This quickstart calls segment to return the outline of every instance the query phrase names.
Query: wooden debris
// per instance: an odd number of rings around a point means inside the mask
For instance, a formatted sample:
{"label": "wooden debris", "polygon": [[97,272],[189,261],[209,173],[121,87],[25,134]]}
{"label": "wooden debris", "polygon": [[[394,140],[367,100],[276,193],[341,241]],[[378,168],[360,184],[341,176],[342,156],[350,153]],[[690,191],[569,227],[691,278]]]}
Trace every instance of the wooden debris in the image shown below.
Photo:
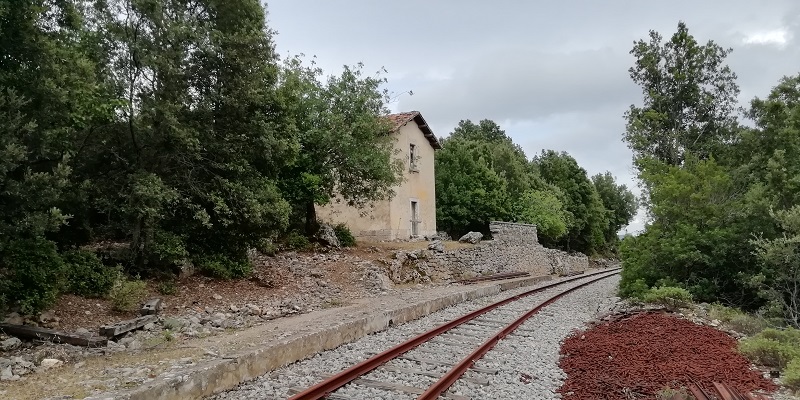
{"label": "wooden debris", "polygon": [[105,346],[107,342],[107,338],[89,338],[37,327],[21,325],[16,325],[0,323],[0,330],[7,334],[21,338],[48,341],[59,343],[65,343],[78,346],[93,347],[98,347]]}
{"label": "wooden debris", "polygon": [[105,336],[111,338],[127,332],[141,328],[148,323],[157,321],[158,317],[155,315],[146,315],[134,319],[120,322],[116,324],[101,326],[99,332],[101,336]]}
{"label": "wooden debris", "polygon": [[142,307],[139,314],[143,316],[148,315],[157,315],[161,310],[163,306],[161,299],[155,298],[157,299],[152,299],[147,301]]}

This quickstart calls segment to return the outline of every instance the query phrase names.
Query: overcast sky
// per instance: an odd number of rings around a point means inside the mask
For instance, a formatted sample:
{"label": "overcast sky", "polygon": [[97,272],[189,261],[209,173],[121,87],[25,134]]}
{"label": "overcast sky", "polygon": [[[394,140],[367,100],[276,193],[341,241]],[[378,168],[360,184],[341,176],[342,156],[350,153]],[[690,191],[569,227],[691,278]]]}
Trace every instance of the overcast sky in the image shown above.
{"label": "overcast sky", "polygon": [[[646,38],[652,28],[668,38],[675,32],[678,21],[683,20],[698,42],[712,40],[735,51],[728,58],[742,90],[740,101],[745,105],[755,96],[765,97],[781,76],[800,74],[800,0],[765,0],[761,2],[733,0],[694,1],[588,0],[539,1],[415,0],[393,1],[361,0],[272,0],[267,3],[269,25],[278,32],[276,43],[281,55],[302,53],[316,56],[320,66],[328,73],[339,73],[342,65],[363,62],[369,72],[387,68],[388,89],[399,97],[390,105],[393,111],[419,110],[438,136],[447,136],[461,119],[490,119],[496,121],[530,157],[545,149],[569,152],[590,175],[608,171],[639,194],[631,164],[632,153],[621,140],[625,124],[622,114],[631,104],[641,104],[641,90],[631,82],[627,70],[635,61],[629,53],[635,40]],[[643,223],[641,214],[627,230],[641,230]]]}

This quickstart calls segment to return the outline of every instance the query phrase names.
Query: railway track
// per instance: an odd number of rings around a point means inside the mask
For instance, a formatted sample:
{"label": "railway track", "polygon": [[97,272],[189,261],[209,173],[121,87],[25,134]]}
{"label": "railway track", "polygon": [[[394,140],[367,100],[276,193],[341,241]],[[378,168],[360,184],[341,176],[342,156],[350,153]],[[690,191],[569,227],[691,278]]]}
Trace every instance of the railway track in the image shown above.
{"label": "railway track", "polygon": [[[368,398],[389,398],[444,399],[466,400],[470,397],[452,393],[451,387],[457,383],[462,386],[488,386],[491,377],[499,371],[489,368],[479,368],[474,364],[490,351],[503,339],[510,336],[531,336],[534,332],[520,327],[529,319],[560,298],[598,281],[611,277],[619,273],[619,268],[574,277],[533,289],[485,306],[416,336],[333,375],[322,375],[324,380],[308,388],[292,388],[289,400],[309,400],[325,398],[340,400],[350,400]],[[509,352],[504,348],[495,350]]]}

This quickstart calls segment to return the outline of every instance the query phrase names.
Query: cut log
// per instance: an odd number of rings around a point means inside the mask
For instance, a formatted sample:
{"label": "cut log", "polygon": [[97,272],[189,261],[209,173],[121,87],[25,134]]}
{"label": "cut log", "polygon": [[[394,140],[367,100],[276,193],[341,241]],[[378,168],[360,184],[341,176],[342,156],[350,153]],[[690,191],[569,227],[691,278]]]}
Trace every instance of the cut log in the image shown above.
{"label": "cut log", "polygon": [[159,313],[163,307],[161,299],[155,298],[157,299],[152,299],[147,301],[142,307],[139,314],[143,316],[148,315],[155,315]]}
{"label": "cut log", "polygon": [[141,328],[148,323],[157,321],[158,317],[155,315],[146,315],[134,319],[120,322],[116,324],[101,326],[99,332],[101,336],[105,336],[109,338],[137,329]]}
{"label": "cut log", "polygon": [[107,338],[89,338],[37,327],[0,323],[0,330],[9,335],[24,339],[28,339],[48,341],[59,343],[65,343],[77,346],[94,347],[101,347],[107,344]]}

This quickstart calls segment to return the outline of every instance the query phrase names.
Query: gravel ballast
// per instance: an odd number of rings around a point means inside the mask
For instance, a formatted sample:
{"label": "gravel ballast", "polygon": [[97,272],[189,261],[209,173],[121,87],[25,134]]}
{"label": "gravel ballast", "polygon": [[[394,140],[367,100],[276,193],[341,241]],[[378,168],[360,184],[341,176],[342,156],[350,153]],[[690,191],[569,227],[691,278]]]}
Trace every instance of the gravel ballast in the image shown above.
{"label": "gravel ballast", "polygon": [[[547,399],[560,397],[555,393],[565,376],[558,368],[559,343],[575,329],[579,328],[599,312],[611,311],[618,300],[615,295],[619,278],[615,276],[592,284],[567,295],[544,309],[521,327],[519,331],[503,340],[475,366],[499,371],[495,375],[470,371],[464,376],[479,381],[488,381],[488,385],[461,380],[447,393],[475,398],[511,399],[526,398]],[[212,399],[284,399],[291,395],[291,389],[300,390],[306,388],[367,358],[372,354],[383,351],[410,338],[483,306],[531,290],[529,287],[507,291],[500,294],[457,305],[414,321],[363,338],[354,342],[275,371],[227,392],[216,395]],[[503,326],[495,321],[509,322],[559,291],[576,286],[596,277],[576,281],[532,295],[504,307],[492,311],[461,327],[455,328],[445,335],[422,345],[406,354],[407,358],[432,359],[453,364],[459,360]],[[387,364],[388,368],[380,368],[367,375],[367,379],[425,389],[449,370],[449,366],[398,359]],[[368,387],[363,384],[349,384],[335,393],[353,399],[413,399],[418,395]],[[434,376],[406,373],[402,369],[423,371]]]}

